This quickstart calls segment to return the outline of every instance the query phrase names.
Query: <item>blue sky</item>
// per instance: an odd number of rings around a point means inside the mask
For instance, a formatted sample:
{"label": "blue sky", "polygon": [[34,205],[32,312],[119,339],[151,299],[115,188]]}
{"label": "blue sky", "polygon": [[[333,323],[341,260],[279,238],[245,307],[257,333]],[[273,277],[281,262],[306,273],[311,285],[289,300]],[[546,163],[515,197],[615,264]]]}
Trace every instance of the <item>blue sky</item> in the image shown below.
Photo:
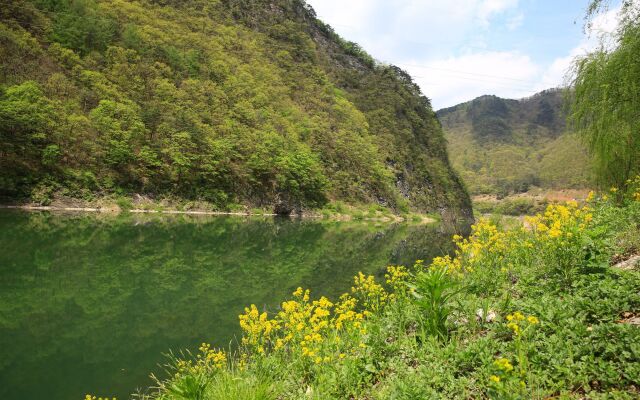
{"label": "blue sky", "polygon": [[457,104],[484,94],[491,94],[511,98],[527,97],[543,89],[562,85],[566,78],[566,73],[574,58],[592,49],[597,45],[600,32],[611,32],[616,28],[616,6],[594,20],[594,32],[585,36],[583,32],[583,20],[588,0],[337,0],[307,0],[315,9],[319,18],[328,23],[344,38],[358,43],[379,61],[398,65],[410,73],[437,109]]}

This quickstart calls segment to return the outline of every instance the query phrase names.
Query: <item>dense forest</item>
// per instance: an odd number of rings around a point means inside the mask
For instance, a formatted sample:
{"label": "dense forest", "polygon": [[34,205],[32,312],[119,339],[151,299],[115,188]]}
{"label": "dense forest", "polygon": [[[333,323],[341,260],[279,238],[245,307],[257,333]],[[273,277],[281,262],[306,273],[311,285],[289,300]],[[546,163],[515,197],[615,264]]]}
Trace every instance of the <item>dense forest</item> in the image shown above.
{"label": "dense forest", "polygon": [[356,44],[341,39],[331,28],[315,18],[314,11],[302,0],[157,0],[135,1],[111,0],[21,0],[5,3],[0,11],[0,197],[29,200],[45,204],[55,196],[90,199],[105,195],[128,196],[136,193],[207,201],[222,209],[239,205],[269,207],[283,213],[320,206],[332,200],[379,204],[401,211],[469,210],[469,199],[459,179],[450,167],[442,131],[428,100],[407,74],[396,67],[377,63]]}
{"label": "dense forest", "polygon": [[521,100],[504,99],[494,96],[483,96],[468,102],[438,111],[449,145],[449,151],[452,163],[467,183],[470,191],[475,194],[485,193],[503,195],[526,191],[533,186],[557,189],[590,187],[592,178],[591,162],[586,148],[578,137],[567,125],[567,96],[563,90],[551,89]]}

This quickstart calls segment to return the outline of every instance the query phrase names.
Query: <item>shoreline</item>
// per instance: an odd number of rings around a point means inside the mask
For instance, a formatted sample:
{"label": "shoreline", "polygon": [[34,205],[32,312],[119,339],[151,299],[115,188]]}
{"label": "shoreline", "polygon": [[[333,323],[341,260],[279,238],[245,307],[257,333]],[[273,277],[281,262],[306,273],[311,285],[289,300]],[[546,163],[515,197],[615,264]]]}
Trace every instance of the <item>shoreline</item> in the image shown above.
{"label": "shoreline", "polygon": [[[241,212],[208,211],[200,210],[187,211],[175,210],[160,210],[132,209],[124,210],[116,208],[77,207],[40,206],[22,205],[0,205],[0,209],[14,209],[30,211],[61,211],[84,212],[111,214],[119,214],[123,212],[145,214],[175,214],[198,215],[220,215],[243,216],[278,216],[278,214],[270,213],[263,213],[257,214],[253,213]],[[318,218],[322,216],[318,215],[302,215],[302,217],[309,218]]]}
{"label": "shoreline", "polygon": [[[29,211],[75,212],[83,212],[107,214],[117,215],[123,213],[146,214],[182,215],[211,216],[239,216],[246,217],[257,216],[276,217],[280,216],[288,218],[321,219],[344,222],[355,221],[399,223],[410,223],[414,221],[399,216],[376,218],[370,218],[354,219],[350,214],[338,214],[332,215],[328,218],[320,214],[282,215],[271,213],[228,212],[222,211],[214,211],[194,210],[190,211],[174,210],[165,210],[133,209],[123,210],[119,208],[77,207],[49,206],[17,205],[0,205],[0,209],[9,209]],[[423,215],[418,223],[425,224],[437,223],[437,219]]]}

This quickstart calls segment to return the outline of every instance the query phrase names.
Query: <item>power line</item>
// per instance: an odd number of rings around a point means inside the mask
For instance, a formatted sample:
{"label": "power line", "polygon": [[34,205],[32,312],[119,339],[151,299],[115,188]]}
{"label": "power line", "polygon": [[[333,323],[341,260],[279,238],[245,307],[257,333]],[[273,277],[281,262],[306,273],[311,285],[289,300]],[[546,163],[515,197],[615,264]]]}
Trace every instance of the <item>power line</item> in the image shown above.
{"label": "power line", "polygon": [[[509,88],[517,90],[528,90],[534,87],[538,84],[545,84],[543,83],[538,83],[527,85],[516,85],[505,82],[494,81],[488,80],[469,77],[459,76],[450,76],[450,78],[461,80],[469,81],[488,84],[488,85],[499,86],[505,88]],[[415,78],[422,78],[427,79],[427,77],[420,76],[416,75],[411,75]],[[553,84],[546,86],[554,86]]]}
{"label": "power line", "polygon": [[473,72],[465,71],[443,68],[435,67],[426,65],[416,64],[401,63],[397,65],[403,66],[419,68],[424,69],[429,69],[447,72],[451,73],[455,73],[474,76],[487,77],[497,79],[513,81],[518,82],[529,82],[529,80],[493,75]]}
{"label": "power line", "polygon": [[[528,80],[480,73],[465,71],[442,68],[425,65],[402,63],[389,63],[399,66],[420,68],[427,69],[437,70],[445,72],[484,77],[517,82],[529,82]],[[504,51],[469,45],[463,45],[461,47],[478,49],[487,52],[502,52]],[[429,43],[406,40],[403,42],[426,46],[435,46]],[[360,28],[352,26],[339,24],[332,24],[334,25],[356,30]],[[539,82],[548,86],[553,86],[558,85],[558,82]],[[444,42],[439,40],[438,43],[442,43]],[[449,43],[453,43],[453,41],[449,41]]]}

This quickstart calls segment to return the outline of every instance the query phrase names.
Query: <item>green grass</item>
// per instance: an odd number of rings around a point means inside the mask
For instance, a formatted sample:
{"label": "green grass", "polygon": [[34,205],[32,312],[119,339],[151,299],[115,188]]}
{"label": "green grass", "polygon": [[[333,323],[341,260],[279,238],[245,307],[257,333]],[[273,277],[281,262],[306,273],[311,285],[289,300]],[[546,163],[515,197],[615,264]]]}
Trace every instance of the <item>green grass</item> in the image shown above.
{"label": "green grass", "polygon": [[121,196],[122,197],[118,197],[115,201],[117,205],[121,210],[126,211],[133,209],[134,207],[132,200],[129,198]]}

